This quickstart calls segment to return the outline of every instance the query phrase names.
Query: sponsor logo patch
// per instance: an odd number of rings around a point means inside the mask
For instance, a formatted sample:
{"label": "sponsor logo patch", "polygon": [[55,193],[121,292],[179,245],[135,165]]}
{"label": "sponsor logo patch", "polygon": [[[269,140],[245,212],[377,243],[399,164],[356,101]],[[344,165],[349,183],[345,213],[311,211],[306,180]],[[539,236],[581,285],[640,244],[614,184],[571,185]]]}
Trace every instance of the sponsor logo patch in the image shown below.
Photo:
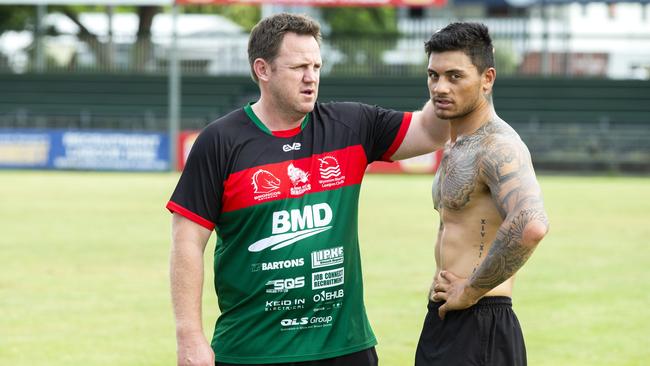
{"label": "sponsor logo patch", "polygon": [[271,280],[266,283],[266,293],[285,293],[291,290],[304,287],[305,283],[305,277],[301,275],[301,277],[282,279]]}
{"label": "sponsor logo patch", "polygon": [[343,248],[341,245],[340,247],[330,248],[312,252],[311,255],[312,264],[312,268],[318,268],[335,265],[342,264],[344,261],[344,257]]}
{"label": "sponsor logo patch", "polygon": [[300,150],[301,146],[301,144],[297,142],[292,143],[294,144],[287,144],[283,145],[283,150],[284,152],[295,151]]}
{"label": "sponsor logo patch", "polygon": [[287,168],[287,173],[292,183],[293,187],[291,187],[290,192],[293,195],[299,195],[303,194],[311,189],[311,185],[309,182],[309,173],[306,172],[296,167],[291,163]]}
{"label": "sponsor logo patch", "polygon": [[336,158],[332,156],[327,156],[318,159],[320,163],[319,168],[320,178],[322,178],[318,181],[322,187],[326,188],[343,184],[345,181],[345,176],[342,175],[340,166]]}
{"label": "sponsor logo patch", "polygon": [[306,301],[304,298],[298,298],[296,299],[288,299],[278,300],[266,301],[265,306],[265,311],[286,311],[291,310],[304,309]]}
{"label": "sponsor logo patch", "polygon": [[338,286],[344,284],[344,267],[335,269],[319,272],[312,273],[312,290],[320,289]]}
{"label": "sponsor logo patch", "polygon": [[283,327],[282,331],[291,330],[318,328],[327,327],[332,325],[333,319],[332,314],[327,316],[316,316],[310,317],[292,318],[282,319],[279,324]]}
{"label": "sponsor logo patch", "polygon": [[333,309],[342,307],[343,303],[344,293],[344,289],[340,288],[342,289],[327,291],[328,290],[323,290],[313,295],[313,301],[315,305],[314,312]]}
{"label": "sponsor logo patch", "polygon": [[251,183],[253,187],[254,199],[258,201],[276,197],[282,193],[279,191],[280,187],[281,181],[270,172],[264,169],[260,169],[253,174]]}
{"label": "sponsor logo patch", "polygon": [[283,269],[287,268],[302,267],[304,264],[304,258],[296,258],[298,259],[293,259],[281,261],[268,262],[260,263],[255,263],[251,265],[251,272],[265,271]]}
{"label": "sponsor logo patch", "polygon": [[276,250],[331,229],[333,227],[328,225],[332,222],[333,215],[331,207],[326,203],[321,203],[317,204],[304,206],[302,210],[297,209],[277,211],[272,214],[272,235],[266,238],[261,239],[250,245],[247,249],[251,252],[258,252],[268,248],[272,250]]}

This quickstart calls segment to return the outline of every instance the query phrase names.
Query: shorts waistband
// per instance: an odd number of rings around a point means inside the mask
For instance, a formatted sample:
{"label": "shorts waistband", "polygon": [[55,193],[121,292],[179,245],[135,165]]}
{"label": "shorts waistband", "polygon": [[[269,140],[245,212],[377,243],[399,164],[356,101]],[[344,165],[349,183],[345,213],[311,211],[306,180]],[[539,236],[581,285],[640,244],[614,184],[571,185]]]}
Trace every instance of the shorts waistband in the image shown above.
{"label": "shorts waistband", "polygon": [[[476,304],[469,308],[477,308],[502,305],[512,307],[512,298],[505,296],[491,296],[489,297],[484,297],[479,300]],[[431,300],[429,300],[428,308],[436,308],[445,303],[443,302],[434,302]]]}

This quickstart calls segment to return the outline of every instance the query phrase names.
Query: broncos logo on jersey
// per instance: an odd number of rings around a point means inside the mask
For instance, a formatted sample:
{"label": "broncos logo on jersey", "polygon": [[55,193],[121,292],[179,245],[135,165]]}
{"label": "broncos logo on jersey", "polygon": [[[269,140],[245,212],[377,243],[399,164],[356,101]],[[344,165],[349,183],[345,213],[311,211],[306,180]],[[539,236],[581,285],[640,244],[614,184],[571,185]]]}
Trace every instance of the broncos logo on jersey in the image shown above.
{"label": "broncos logo on jersey", "polygon": [[262,194],[272,192],[280,188],[281,181],[271,173],[266,170],[261,169],[254,173],[252,180],[252,184],[254,188],[254,193],[258,194]]}

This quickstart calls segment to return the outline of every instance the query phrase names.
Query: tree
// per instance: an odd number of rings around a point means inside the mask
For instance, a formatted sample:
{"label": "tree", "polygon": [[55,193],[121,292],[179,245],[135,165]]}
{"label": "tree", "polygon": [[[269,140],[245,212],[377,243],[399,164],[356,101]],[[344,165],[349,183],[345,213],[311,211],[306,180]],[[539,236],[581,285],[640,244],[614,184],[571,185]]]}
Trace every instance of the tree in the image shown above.
{"label": "tree", "polygon": [[324,19],[330,27],[331,31],[327,38],[330,43],[345,54],[345,60],[334,67],[334,71],[339,73],[348,72],[357,75],[371,75],[377,72],[383,65],[381,59],[383,52],[394,47],[398,36],[396,13],[395,8],[389,7],[381,7],[359,8],[341,7],[339,8],[323,8],[323,15]]}

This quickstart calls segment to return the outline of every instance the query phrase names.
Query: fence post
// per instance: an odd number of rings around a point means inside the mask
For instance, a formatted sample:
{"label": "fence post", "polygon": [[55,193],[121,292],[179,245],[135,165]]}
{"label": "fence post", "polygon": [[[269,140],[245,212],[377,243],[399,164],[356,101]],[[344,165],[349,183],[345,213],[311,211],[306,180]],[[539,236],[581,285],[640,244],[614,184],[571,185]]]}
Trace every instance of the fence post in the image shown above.
{"label": "fence post", "polygon": [[168,95],[169,127],[168,125],[169,143],[169,152],[170,170],[173,171],[178,167],[178,146],[177,146],[180,127],[181,79],[181,75],[179,65],[177,45],[177,31],[178,9],[179,5],[173,3],[172,8],[172,34],[171,45],[169,53]]}

